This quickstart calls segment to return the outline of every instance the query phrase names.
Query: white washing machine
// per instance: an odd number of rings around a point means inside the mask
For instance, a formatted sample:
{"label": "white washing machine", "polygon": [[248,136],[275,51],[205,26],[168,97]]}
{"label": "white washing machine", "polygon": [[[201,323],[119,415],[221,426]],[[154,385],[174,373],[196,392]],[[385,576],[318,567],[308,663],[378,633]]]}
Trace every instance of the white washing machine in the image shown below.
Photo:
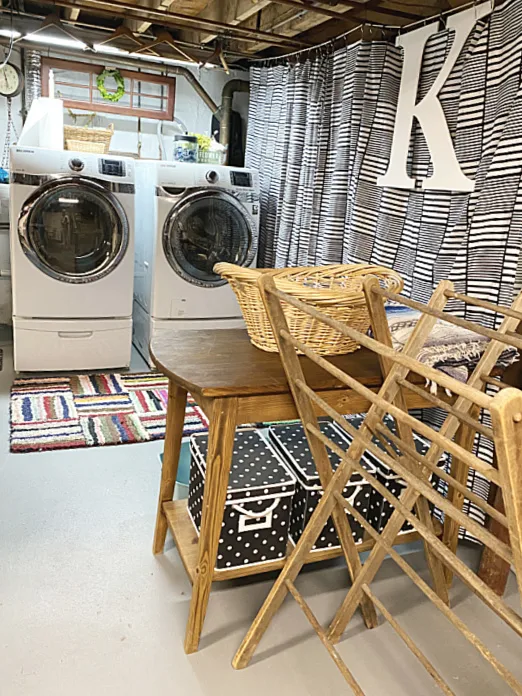
{"label": "white washing machine", "polygon": [[181,329],[222,328],[243,328],[244,324],[239,306],[231,286],[212,270],[216,262],[225,261],[248,267],[256,266],[259,229],[259,186],[257,172],[241,168],[200,164],[143,161],[136,164],[136,244],[133,341],[140,353],[149,361],[149,343],[155,329],[165,327]]}
{"label": "white washing machine", "polygon": [[25,147],[12,147],[11,152],[10,177],[11,187],[10,216],[11,233],[10,237],[13,292],[14,364],[16,371],[78,370],[129,367],[131,350],[134,241],[134,161],[126,158]]}

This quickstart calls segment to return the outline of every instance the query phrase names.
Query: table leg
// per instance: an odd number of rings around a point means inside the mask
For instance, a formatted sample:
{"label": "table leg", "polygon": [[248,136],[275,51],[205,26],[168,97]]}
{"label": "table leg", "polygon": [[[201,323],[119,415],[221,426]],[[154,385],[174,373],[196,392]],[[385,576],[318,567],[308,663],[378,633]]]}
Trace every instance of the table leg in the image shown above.
{"label": "table leg", "polygon": [[172,500],[174,492],[183,433],[186,407],[187,391],[170,380],[167,409],[165,440],[160,487],[156,522],[153,545],[153,554],[163,553],[167,530],[167,521],[162,508],[164,502]]}
{"label": "table leg", "polygon": [[197,651],[207,608],[218,549],[224,513],[234,442],[237,412],[237,398],[220,398],[214,400],[210,416],[208,449],[201,525],[198,552],[198,563],[195,574],[185,638],[185,652],[189,654]]}

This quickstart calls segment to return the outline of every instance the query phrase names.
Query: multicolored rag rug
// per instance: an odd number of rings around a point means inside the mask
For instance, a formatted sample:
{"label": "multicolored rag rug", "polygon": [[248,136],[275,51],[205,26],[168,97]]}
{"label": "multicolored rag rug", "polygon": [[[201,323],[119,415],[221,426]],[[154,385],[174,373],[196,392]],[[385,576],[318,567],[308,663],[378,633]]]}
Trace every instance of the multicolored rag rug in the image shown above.
{"label": "multicolored rag rug", "polygon": [[[24,378],[16,379],[12,386],[10,403],[11,425],[10,447],[12,452],[25,452],[142,442],[164,438],[168,389],[168,380],[162,375],[153,372],[128,374],[102,374]],[[208,422],[203,412],[189,396],[186,411],[184,435],[208,430]]]}

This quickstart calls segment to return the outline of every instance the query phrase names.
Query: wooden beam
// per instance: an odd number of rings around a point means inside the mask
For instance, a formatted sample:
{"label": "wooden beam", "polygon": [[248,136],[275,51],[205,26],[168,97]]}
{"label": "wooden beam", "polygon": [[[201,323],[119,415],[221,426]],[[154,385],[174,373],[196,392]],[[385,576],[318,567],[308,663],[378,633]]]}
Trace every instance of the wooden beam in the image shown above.
{"label": "wooden beam", "polygon": [[[309,43],[277,33],[271,33],[240,26],[233,27],[221,22],[216,22],[175,12],[163,12],[159,10],[137,6],[126,0],[83,0],[82,8],[86,10],[95,10],[101,12],[103,7],[114,16],[130,18],[158,20],[165,26],[184,28],[195,26],[201,29],[214,29],[224,36],[235,36],[241,39],[255,43],[261,40],[269,45],[281,45],[291,48],[301,48],[312,47]],[[60,7],[74,7],[72,0],[42,0],[46,4],[52,4]]]}
{"label": "wooden beam", "polygon": [[[392,0],[383,4],[377,0],[369,0],[365,5],[348,0],[339,0],[338,6],[328,5],[330,9],[341,11],[339,6],[344,5],[349,8],[345,18],[353,22],[352,27],[355,28],[361,24],[370,23],[400,26],[406,25],[425,16],[434,16],[440,9],[434,0],[426,0],[426,4],[421,7],[415,6],[412,2],[411,11],[395,10]],[[336,20],[328,20],[309,28],[303,33],[299,34],[299,38],[314,44],[319,44],[335,38],[347,31],[350,27],[341,27]],[[265,47],[260,50],[264,55],[271,56],[283,55],[288,52],[272,46],[269,50]],[[377,29],[366,30],[365,36],[369,41],[378,38],[382,38]],[[362,36],[358,31],[347,36],[346,43],[358,42]],[[458,0],[461,5],[465,0]],[[433,9],[429,8],[433,3]]]}
{"label": "wooden beam", "polygon": [[[336,21],[323,14],[319,14],[311,7],[303,5],[302,9],[296,8],[293,1],[290,8],[285,4],[272,4],[263,11],[259,28],[267,32],[276,31],[281,35],[292,37],[296,36],[329,21],[335,21],[338,34],[351,28],[347,20],[341,25]],[[339,4],[332,6],[319,5],[318,9],[324,9],[342,15],[349,13],[353,7]],[[269,44],[264,42],[241,45],[240,51],[255,53],[266,49]],[[243,26],[252,26],[252,20],[249,21]],[[356,26],[358,22],[354,22],[352,26]]]}
{"label": "wooden beam", "polygon": [[80,12],[80,8],[64,8],[65,15],[65,19],[69,21],[75,22],[79,17]]}
{"label": "wooden beam", "polygon": [[[300,0],[272,0],[276,4],[292,7],[297,10],[303,10],[312,12],[316,14],[324,16],[330,19],[334,19],[344,24],[350,21],[344,16],[343,12],[337,12],[316,3],[304,2]],[[347,4],[347,12],[354,8],[352,8]]]}
{"label": "wooden beam", "polygon": [[[235,26],[239,25],[255,16],[271,4],[271,0],[235,0],[225,3],[215,0],[208,4],[206,8],[199,16],[213,20],[217,20]],[[218,36],[214,33],[204,34],[198,39],[199,43],[206,44],[213,40]]]}
{"label": "wooden beam", "polygon": [[[172,5],[175,4],[176,11],[184,13],[188,15],[197,15],[208,5],[208,0],[178,0],[174,3],[174,0],[141,0],[138,6],[144,9],[148,8],[167,12]],[[151,26],[152,22],[147,20],[139,20],[127,19],[126,24],[134,33],[144,33]]]}

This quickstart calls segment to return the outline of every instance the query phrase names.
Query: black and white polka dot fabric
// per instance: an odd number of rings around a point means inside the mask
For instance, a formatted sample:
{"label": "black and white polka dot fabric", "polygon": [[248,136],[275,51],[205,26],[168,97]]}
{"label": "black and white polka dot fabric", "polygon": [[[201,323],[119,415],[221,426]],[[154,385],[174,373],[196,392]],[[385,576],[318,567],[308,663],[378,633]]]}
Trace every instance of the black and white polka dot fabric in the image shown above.
{"label": "black and white polka dot fabric", "polygon": [[[293,542],[297,542],[323,494],[323,491],[314,461],[311,455],[304,430],[301,424],[280,425],[269,428],[269,437],[275,448],[284,458],[297,480],[290,525],[290,536]],[[354,474],[344,491],[344,495],[353,506],[367,519],[372,488],[359,474]],[[339,547],[339,541],[331,518],[330,517],[313,549],[321,549]],[[329,422],[319,424],[321,429],[332,441],[343,449],[347,449],[349,443],[342,433]],[[348,515],[353,537],[357,544],[363,540],[364,529],[354,518]],[[334,452],[328,451],[332,467],[336,470],[341,460]],[[375,467],[370,463],[364,465],[371,473],[375,473]]]}
{"label": "black and white polka dot fabric", "polygon": [[[376,471],[376,477],[395,497],[400,498],[402,493],[406,486],[405,481],[383,462],[367,451],[363,456],[363,461],[374,467]],[[367,519],[377,531],[382,532],[394,510],[393,505],[383,498],[381,494],[372,487],[368,515]],[[426,454],[430,446],[429,441],[414,432],[413,434],[417,451],[422,455]],[[349,415],[345,417],[357,430],[365,419],[365,414]],[[394,418],[387,414],[382,422],[388,427],[393,434],[398,435]],[[448,456],[445,452],[438,463],[440,467],[447,471],[449,464]],[[433,473],[429,479],[435,488],[439,485],[439,478]],[[405,522],[400,533],[411,531],[413,527],[410,523]],[[384,447],[378,439],[373,438],[373,443],[384,452]],[[351,441],[351,436],[343,431],[347,439]],[[397,451],[396,447],[390,442],[390,447]],[[333,425],[338,428],[337,424]]]}
{"label": "black and white polka dot fabric", "polygon": [[[292,498],[295,491],[295,479],[269,443],[254,428],[236,432],[227,496],[216,564],[216,569],[227,569],[239,566],[264,563],[282,558],[286,555]],[[188,505],[190,515],[199,534],[202,515],[202,506],[208,447],[208,433],[193,435],[190,440],[191,462]]]}

